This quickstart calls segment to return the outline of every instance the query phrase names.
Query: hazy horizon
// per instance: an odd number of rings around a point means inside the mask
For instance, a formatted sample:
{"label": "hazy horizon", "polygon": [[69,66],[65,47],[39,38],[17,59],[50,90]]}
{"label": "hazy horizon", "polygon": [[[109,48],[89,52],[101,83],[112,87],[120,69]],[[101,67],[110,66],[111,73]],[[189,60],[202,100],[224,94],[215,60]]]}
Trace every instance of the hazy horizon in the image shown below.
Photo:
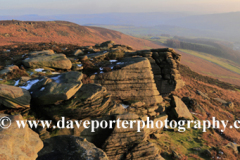
{"label": "hazy horizon", "polygon": [[[146,35],[150,34],[155,35],[163,33],[180,36],[199,37],[215,38],[227,40],[235,42],[240,40],[238,32],[236,32],[239,28],[240,24],[238,21],[240,14],[240,0],[234,0],[210,0],[153,0],[149,1],[145,0],[133,0],[129,1],[125,0],[120,1],[112,0],[78,0],[41,0],[43,1],[25,0],[20,1],[12,0],[0,0],[0,20],[12,20],[10,19],[26,21],[51,21],[56,20],[73,22],[80,25],[91,25],[100,26],[105,25],[104,27],[111,29],[108,25],[116,25],[119,27],[113,29],[131,35]],[[120,25],[127,26],[135,26],[140,28],[136,28],[134,33],[131,28],[127,29],[126,28],[120,29]]]}
{"label": "hazy horizon", "polygon": [[0,0],[0,13],[2,16],[7,15],[27,15],[31,14],[44,15],[69,14],[88,14],[109,13],[113,12],[116,13],[134,13],[157,12],[182,12],[194,14],[212,14],[217,13],[236,12],[240,11],[240,0],[210,0],[180,0],[153,0],[149,1],[145,0],[123,0],[119,1],[105,0],[79,0],[81,1],[73,0],[50,0],[34,1],[24,0],[20,1],[14,0]]}

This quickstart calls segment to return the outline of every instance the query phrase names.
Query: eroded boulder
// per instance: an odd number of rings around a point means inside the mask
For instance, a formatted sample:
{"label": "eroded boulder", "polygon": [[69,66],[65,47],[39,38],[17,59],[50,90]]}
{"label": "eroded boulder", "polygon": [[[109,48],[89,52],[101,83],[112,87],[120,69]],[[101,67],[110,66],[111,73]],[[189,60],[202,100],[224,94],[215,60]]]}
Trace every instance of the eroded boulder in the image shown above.
{"label": "eroded boulder", "polygon": [[108,41],[107,41],[100,44],[100,47],[112,48],[114,44],[114,41],[110,41],[112,40]]}
{"label": "eroded boulder", "polygon": [[[18,126],[16,122],[16,120],[24,120],[21,115],[8,115],[0,114],[0,119],[4,117],[8,117],[11,121],[11,126],[7,129],[0,128],[0,157],[1,160],[8,160],[12,159],[17,160],[33,160],[37,158],[38,157],[37,153],[43,148],[43,143],[39,137],[39,135],[33,131],[26,125],[26,127],[24,128],[18,128]],[[5,125],[9,124],[9,121],[5,121]]]}
{"label": "eroded boulder", "polygon": [[85,53],[80,49],[76,50],[73,54],[75,56],[83,55]]}
{"label": "eroded boulder", "polygon": [[167,110],[168,115],[170,119],[176,119],[174,120],[184,119],[188,119],[192,120],[194,119],[192,115],[185,104],[184,103],[181,99],[176,96],[172,96],[171,105]]}
{"label": "eroded boulder", "polygon": [[233,149],[234,153],[238,154],[240,150],[240,145],[232,142],[228,143],[226,146],[226,147]]}
{"label": "eroded boulder", "polygon": [[26,90],[18,87],[6,85],[4,84],[0,84],[0,104],[1,104],[8,108],[29,108],[30,106],[31,95],[30,95],[29,91]]}
{"label": "eroded boulder", "polygon": [[230,102],[226,103],[226,105],[227,106],[232,109],[234,108],[234,103],[233,102]]}
{"label": "eroded boulder", "polygon": [[[171,48],[162,48],[158,49],[151,49],[152,54],[152,58],[149,58],[150,61],[152,66],[154,75],[155,75],[155,79],[157,86],[158,89],[162,95],[168,95],[173,91],[183,87],[185,84],[181,77],[179,70],[179,66],[181,57],[181,55],[177,53]],[[158,65],[158,69],[156,69],[157,67]]]}
{"label": "eroded boulder", "polygon": [[0,75],[5,75],[13,71],[14,70],[18,70],[19,68],[19,67],[15,65],[10,65],[12,66],[8,66],[4,68],[4,69],[0,71]]}
{"label": "eroded boulder", "polygon": [[31,57],[24,60],[23,61],[24,66],[31,68],[39,68],[48,67],[58,69],[70,69],[72,68],[72,64],[70,60],[67,58],[65,54],[49,54],[48,51],[45,55],[45,53],[41,54],[42,53],[34,54],[34,56],[29,56]]}

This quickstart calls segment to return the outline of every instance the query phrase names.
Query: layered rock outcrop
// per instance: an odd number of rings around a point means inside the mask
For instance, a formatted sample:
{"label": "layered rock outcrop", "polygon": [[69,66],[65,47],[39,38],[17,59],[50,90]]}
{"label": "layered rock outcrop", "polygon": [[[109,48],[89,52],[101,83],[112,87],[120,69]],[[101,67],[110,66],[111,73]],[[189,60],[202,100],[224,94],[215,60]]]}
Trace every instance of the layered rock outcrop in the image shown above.
{"label": "layered rock outcrop", "polygon": [[[151,136],[162,131],[162,128],[148,128],[144,127],[141,132],[137,132],[137,124],[130,128],[119,128],[115,125],[111,128],[104,129],[99,127],[95,132],[91,132],[91,128],[81,128],[62,129],[54,128],[57,121],[63,117],[67,120],[90,120],[105,121],[121,119],[122,120],[136,120],[147,121],[147,116],[155,123],[158,121],[165,121],[168,117],[171,119],[193,119],[187,108],[179,98],[173,96],[171,106],[167,107],[165,98],[163,102],[163,96],[167,96],[173,91],[184,85],[179,72],[179,67],[180,55],[168,48],[137,51],[133,52],[131,46],[117,45],[110,41],[94,46],[81,47],[75,52],[66,51],[66,54],[56,54],[53,50],[48,50],[33,52],[28,54],[29,58],[22,61],[26,67],[33,68],[48,68],[57,70],[56,75],[47,75],[52,73],[42,73],[19,79],[18,84],[9,91],[6,86],[0,86],[0,103],[10,108],[27,107],[36,114],[50,119],[54,122],[49,129],[44,129],[40,124],[35,131],[44,139],[45,147],[39,154],[39,160],[44,159],[64,158],[79,159],[103,159],[124,160],[122,159],[132,160],[143,159],[162,160],[159,149],[154,144],[149,141]],[[24,94],[20,97],[9,93],[14,92],[20,93],[21,90]],[[52,135],[68,135],[51,138]],[[168,107],[167,114],[164,109]],[[65,48],[60,51],[69,50]],[[30,99],[32,104],[30,109]],[[69,60],[66,56],[70,56]],[[82,137],[86,138],[87,142]],[[70,71],[70,69],[77,72]]]}
{"label": "layered rock outcrop", "polygon": [[169,48],[164,48],[162,49],[153,49],[151,50],[152,54],[152,57],[155,61],[158,66],[159,66],[160,70],[157,71],[153,70],[154,71],[155,79],[157,86],[159,90],[162,95],[167,94],[171,93],[170,92],[183,87],[185,85],[183,79],[182,81],[181,76],[179,71],[179,67],[181,56],[180,54],[176,53],[173,49]]}
{"label": "layered rock outcrop", "polygon": [[[148,59],[144,57],[125,57],[118,61],[114,60],[110,61],[111,63],[108,68],[114,69],[109,72],[98,74],[93,75],[90,77],[95,83],[100,84],[106,88],[108,92],[115,98],[113,99],[119,99],[128,103],[132,104],[131,108],[129,108],[129,111],[136,113],[139,115],[146,115],[155,116],[158,114],[154,111],[158,108],[158,104],[160,104],[163,100],[157,88],[154,80],[154,76],[151,69],[151,65]],[[139,105],[133,105],[137,103]]]}
{"label": "layered rock outcrop", "polygon": [[181,76],[179,70],[179,66],[181,58],[181,55],[177,53],[171,48],[159,48],[161,49],[141,50],[134,52],[126,52],[124,57],[140,56],[148,58],[151,64],[152,70],[154,75],[154,79],[156,83],[158,89],[161,95],[166,95],[177,89],[181,88],[185,85],[181,78]]}
{"label": "layered rock outcrop", "polygon": [[131,152],[127,154],[126,159],[127,160],[147,160],[145,159],[152,160],[166,160],[159,154],[160,150],[156,147],[156,145],[150,142],[142,142],[140,143],[135,146],[134,147],[131,151]]}
{"label": "layered rock outcrop", "polygon": [[[149,137],[150,133],[150,130],[145,127],[145,128],[141,129],[141,132],[136,132],[137,130],[137,125],[135,124],[134,123],[133,128],[118,128],[116,124],[111,134],[106,140],[102,147],[110,159],[115,160],[126,159],[130,160],[138,159],[161,160],[161,158],[159,150],[154,144],[148,142]],[[115,118],[117,119],[126,120],[140,120],[138,116],[136,114],[132,114],[128,113],[128,114],[117,115]]]}
{"label": "layered rock outcrop", "polygon": [[95,83],[98,83],[106,87],[109,93],[111,93],[114,97],[129,101],[141,101],[145,102],[146,105],[154,105],[162,102],[162,97],[161,97],[159,92],[158,91],[155,83],[153,74],[151,70],[151,66],[147,58],[139,57],[136,57],[132,58],[123,58],[114,65],[118,65],[121,69],[115,70],[108,72],[96,75],[91,76],[91,79],[93,79]]}
{"label": "layered rock outcrop", "polygon": [[76,93],[70,100],[63,101],[62,103],[56,106],[57,105],[49,105],[43,106],[39,109],[44,113],[56,120],[62,119],[61,118],[61,117],[65,117],[68,119],[79,119],[77,120],[83,119],[89,117],[95,117],[103,115],[106,115],[107,113],[114,104],[112,103],[111,96],[106,92],[106,88],[99,85],[93,84],[84,84]]}

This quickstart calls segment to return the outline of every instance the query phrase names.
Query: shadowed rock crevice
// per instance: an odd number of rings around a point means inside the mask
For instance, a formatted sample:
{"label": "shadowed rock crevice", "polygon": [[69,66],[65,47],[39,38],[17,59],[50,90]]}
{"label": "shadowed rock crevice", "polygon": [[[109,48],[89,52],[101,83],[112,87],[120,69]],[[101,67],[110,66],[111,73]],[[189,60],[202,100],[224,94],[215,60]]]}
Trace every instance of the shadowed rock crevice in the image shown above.
{"label": "shadowed rock crevice", "polygon": [[[98,128],[95,132],[91,132],[92,128],[91,127],[88,129],[83,130],[80,135],[81,137],[86,138],[86,140],[94,144],[95,145],[97,146],[95,147],[101,148],[105,142],[109,137],[112,133],[116,125],[114,122],[112,125],[113,128],[109,128],[109,126],[105,129]],[[90,120],[97,120],[101,122],[103,120],[108,122],[109,125],[109,121],[116,121],[115,116],[113,115],[109,116],[105,116],[101,118],[95,119],[94,118]]]}
{"label": "shadowed rock crevice", "polygon": [[60,160],[58,159],[65,160],[65,159],[72,160],[79,160],[77,159],[86,160],[108,160],[107,155],[100,149],[96,147],[96,146],[82,138],[73,136],[58,136],[48,139],[44,140],[44,148],[38,153],[39,157],[38,156],[37,160]]}

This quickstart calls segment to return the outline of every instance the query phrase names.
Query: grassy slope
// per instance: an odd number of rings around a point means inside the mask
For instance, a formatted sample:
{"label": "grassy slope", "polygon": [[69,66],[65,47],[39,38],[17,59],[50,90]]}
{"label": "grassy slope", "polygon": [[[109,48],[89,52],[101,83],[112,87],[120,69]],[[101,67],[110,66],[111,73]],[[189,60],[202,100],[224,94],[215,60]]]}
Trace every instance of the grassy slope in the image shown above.
{"label": "grassy slope", "polygon": [[231,71],[219,65],[215,64],[211,62],[195,56],[184,52],[178,51],[182,56],[182,58],[181,63],[190,67],[192,70],[207,76],[212,76],[210,77],[216,78],[225,82],[232,83],[230,84],[240,85],[240,75],[237,73]]}
{"label": "grassy slope", "polygon": [[218,65],[224,68],[234,72],[240,74],[240,65],[237,64],[229,60],[226,60],[222,58],[219,58],[215,56],[202,52],[200,52],[184,49],[177,49],[188,54],[193,55],[195,56],[203,59]]}

